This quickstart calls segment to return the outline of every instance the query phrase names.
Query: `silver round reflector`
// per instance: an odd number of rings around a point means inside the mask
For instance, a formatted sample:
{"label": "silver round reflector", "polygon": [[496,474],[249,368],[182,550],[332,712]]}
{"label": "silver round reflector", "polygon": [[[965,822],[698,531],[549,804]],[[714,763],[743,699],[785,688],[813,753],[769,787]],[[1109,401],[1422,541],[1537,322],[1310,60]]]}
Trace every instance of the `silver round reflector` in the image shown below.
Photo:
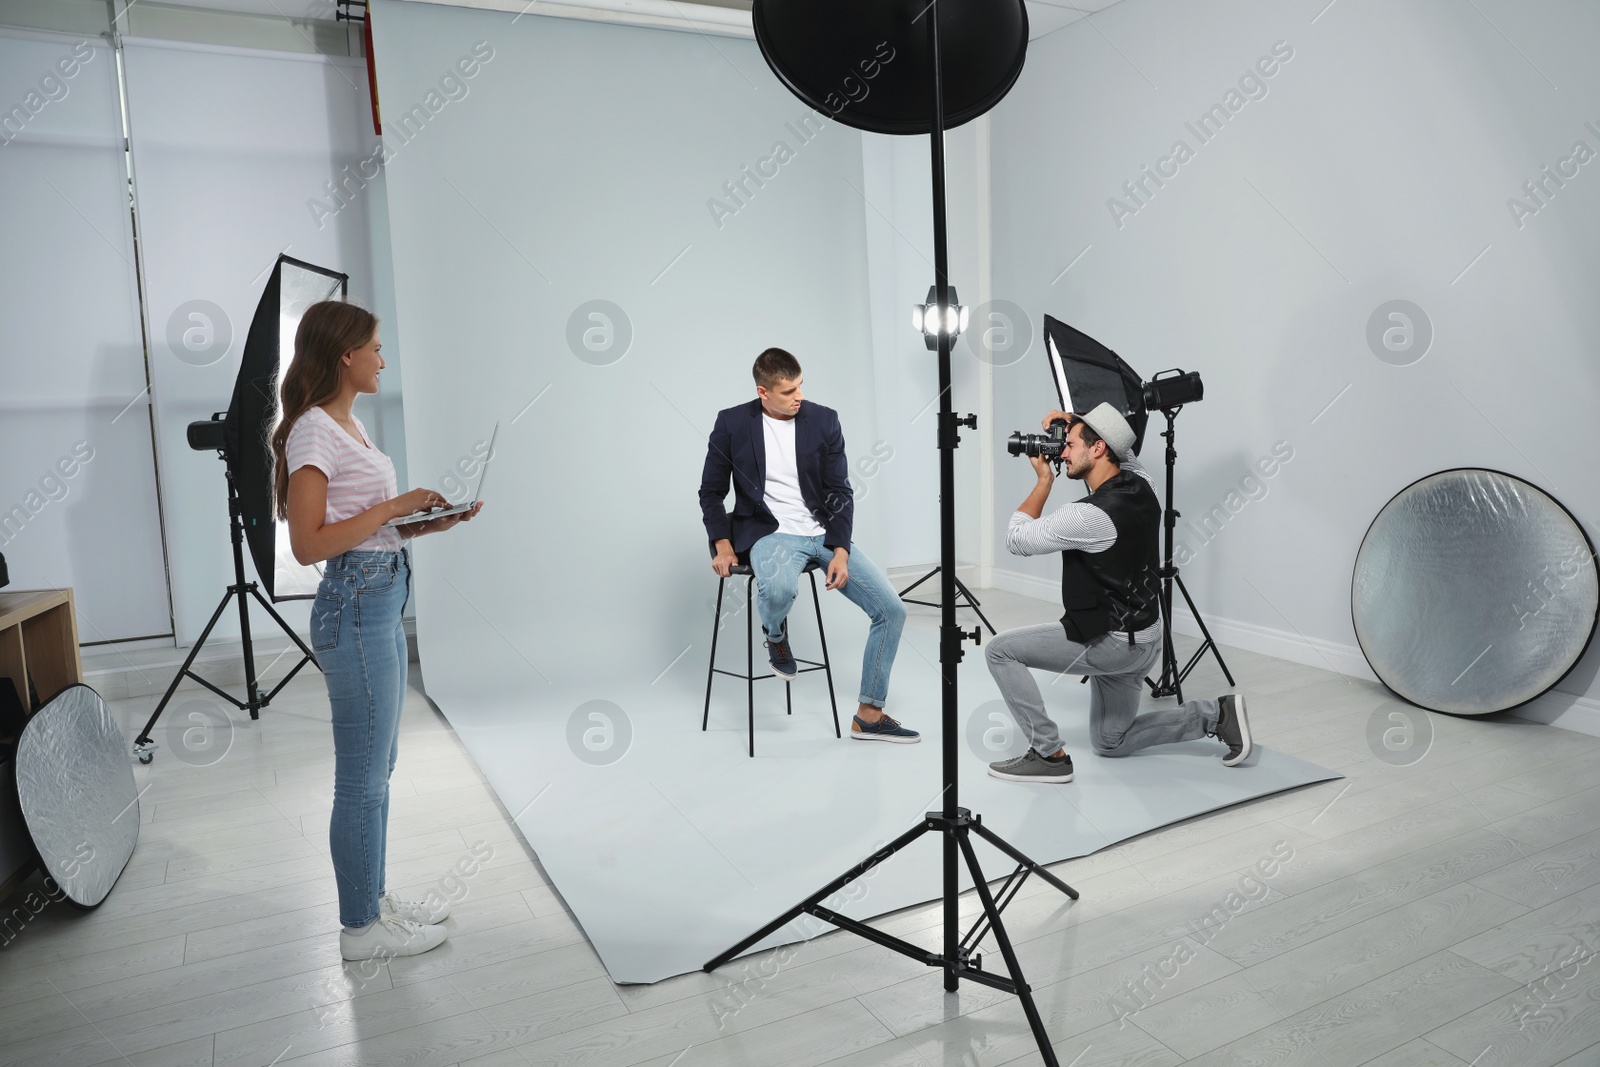
{"label": "silver round reflector", "polygon": [[1386,504],[1371,525],[1357,554],[1352,585],[1352,615],[1359,646],[1377,676],[1400,697],[1429,710],[1472,715],[1506,710],[1528,702],[1553,687],[1580,659],[1592,638],[1600,608],[1594,549],[1580,525],[1559,502],[1529,483],[1508,474],[1484,469],[1453,469],[1430,475],[1405,488]]}
{"label": "silver round reflector", "polygon": [[139,796],[124,738],[101,697],[89,686],[79,684],[65,689],[31,716],[19,737],[15,761],[18,795],[24,819],[49,877],[59,884],[69,901],[90,908],[104,901],[134,851],[140,828]]}

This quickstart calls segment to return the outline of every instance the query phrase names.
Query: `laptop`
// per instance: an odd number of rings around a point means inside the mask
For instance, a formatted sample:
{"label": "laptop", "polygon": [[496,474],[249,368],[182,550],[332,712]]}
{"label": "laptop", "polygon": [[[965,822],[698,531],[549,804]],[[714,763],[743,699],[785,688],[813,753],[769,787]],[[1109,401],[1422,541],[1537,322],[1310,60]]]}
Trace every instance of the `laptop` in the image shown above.
{"label": "laptop", "polygon": [[390,520],[383,526],[394,527],[420,522],[424,522],[467,512],[473,509],[481,498],[482,484],[490,462],[494,455],[494,446],[498,431],[498,423],[496,423],[490,439],[488,450],[483,462],[471,500],[455,506],[424,511]]}

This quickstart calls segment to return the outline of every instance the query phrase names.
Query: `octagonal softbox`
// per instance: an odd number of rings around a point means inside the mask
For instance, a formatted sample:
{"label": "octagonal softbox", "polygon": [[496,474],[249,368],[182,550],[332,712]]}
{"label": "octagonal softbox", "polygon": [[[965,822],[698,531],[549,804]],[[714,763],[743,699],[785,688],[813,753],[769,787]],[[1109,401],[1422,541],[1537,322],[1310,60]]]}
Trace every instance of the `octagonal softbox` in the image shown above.
{"label": "octagonal softbox", "polygon": [[126,742],[103,700],[93,688],[80,684],[65,689],[31,716],[19,737],[15,759],[17,791],[23,817],[47,873],[60,886],[67,899],[83,907],[95,907],[103,901],[123,871],[136,846],[140,824],[139,798]]}
{"label": "octagonal softbox", "polygon": [[1588,648],[1600,611],[1593,547],[1581,526],[1561,504],[1532,484],[1500,471],[1467,468],[1441,471],[1407,486],[1384,506],[1367,532],[1357,556],[1352,585],[1352,616],[1360,648],[1383,684],[1411,703],[1435,711],[1474,715],[1507,710],[1541,696],[1570,671]]}
{"label": "octagonal softbox", "polygon": [[753,0],[752,23],[757,43],[770,68],[791,92],[813,108],[853,128],[889,135],[929,134],[933,127],[932,62],[927,19],[938,17],[944,129],[955,128],[987,112],[1005,96],[1024,68],[1029,25],[1023,0],[784,0]]}

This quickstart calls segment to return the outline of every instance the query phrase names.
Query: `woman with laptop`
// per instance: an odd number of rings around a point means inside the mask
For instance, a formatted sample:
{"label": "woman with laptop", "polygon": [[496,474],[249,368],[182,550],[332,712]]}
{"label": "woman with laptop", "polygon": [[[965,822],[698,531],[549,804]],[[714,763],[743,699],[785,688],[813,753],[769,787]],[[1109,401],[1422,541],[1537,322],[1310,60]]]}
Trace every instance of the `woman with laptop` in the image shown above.
{"label": "woman with laptop", "polygon": [[426,512],[448,505],[441,493],[422,487],[399,495],[392,461],[373,446],[352,407],[358,394],[376,394],[383,361],[375,316],[356,305],[328,300],[309,307],[296,329],[294,357],[281,382],[281,422],[271,436],[277,514],[288,522],[292,554],[303,566],[326,560],[310,619],[311,642],[330,694],[336,760],[330,848],[338,889],[343,959],[362,960],[419,954],[442,943],[448,906],[443,900],[406,901],[386,891],[385,872],[389,777],[394,766],[407,677],[407,644],[400,616],[409,594],[410,566],[401,542],[422,534],[440,532],[477,515],[483,503],[436,518]]}

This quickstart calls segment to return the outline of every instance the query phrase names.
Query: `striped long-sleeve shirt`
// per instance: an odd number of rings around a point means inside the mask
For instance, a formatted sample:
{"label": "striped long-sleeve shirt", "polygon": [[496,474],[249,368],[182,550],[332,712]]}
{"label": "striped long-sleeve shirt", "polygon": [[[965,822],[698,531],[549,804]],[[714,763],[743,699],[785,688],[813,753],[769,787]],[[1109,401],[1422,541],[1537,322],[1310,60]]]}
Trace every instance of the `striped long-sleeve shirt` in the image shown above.
{"label": "striped long-sleeve shirt", "polygon": [[[1081,501],[1068,502],[1036,519],[1019,510],[1012,514],[1006,535],[1006,548],[1012,555],[1029,556],[1071,550],[1095,553],[1106,551],[1116,542],[1116,529],[1108,515],[1097,506]],[[1155,491],[1155,484],[1149,472],[1134,458],[1121,464],[1121,470],[1140,476]],[[1159,619],[1153,625],[1135,632],[1134,640],[1140,644],[1160,639],[1162,629]],[[1119,632],[1115,635],[1126,639],[1126,633]]]}

